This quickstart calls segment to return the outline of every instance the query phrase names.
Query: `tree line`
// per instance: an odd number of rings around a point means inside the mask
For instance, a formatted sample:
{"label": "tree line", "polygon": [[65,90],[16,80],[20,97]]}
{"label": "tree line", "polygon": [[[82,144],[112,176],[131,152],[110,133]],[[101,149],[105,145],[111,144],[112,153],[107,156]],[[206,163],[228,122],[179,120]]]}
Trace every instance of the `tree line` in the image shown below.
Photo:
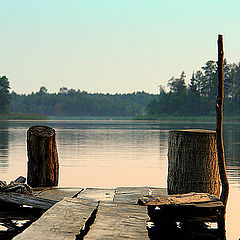
{"label": "tree line", "polygon": [[9,89],[10,91],[10,85],[7,77],[6,76],[2,76],[1,78],[0,76],[0,113],[8,113],[9,109],[9,105],[11,100]]}
{"label": "tree line", "polygon": [[[148,104],[146,110],[148,115],[169,116],[210,116],[215,115],[215,109],[217,93],[217,82],[218,78],[217,71],[217,62],[210,60],[201,69],[193,73],[190,80],[186,84],[186,76],[184,70],[178,78],[172,77],[168,82],[169,91],[166,91],[164,87],[160,85],[160,93],[157,99],[155,99]],[[228,64],[225,58],[224,63],[224,111],[225,115],[237,116],[240,115],[240,63],[236,64]]]}
{"label": "tree line", "polygon": [[59,92],[55,93],[48,93],[47,88],[43,86],[38,92],[29,94],[18,94],[12,91],[11,95],[10,112],[18,112],[32,114],[43,114],[49,116],[60,116],[58,117],[70,116],[125,116],[124,117],[144,114],[147,104],[154,99],[157,95],[149,94],[143,91],[126,94],[106,94],[96,93],[92,94],[87,92],[73,89],[69,89],[65,87],[60,88]]}
{"label": "tree line", "polygon": [[[63,87],[56,93],[49,93],[46,87],[41,87],[39,91],[28,94],[18,94],[14,91],[10,93],[10,85],[7,76],[0,77],[0,113],[5,113],[9,112],[28,114],[41,114],[49,116],[57,116],[61,117],[68,116],[128,116],[144,115],[159,116],[211,116],[215,115],[215,108],[217,92],[217,62],[210,60],[201,69],[193,73],[190,79],[187,82],[184,70],[178,78],[172,77],[168,82],[169,91],[166,91],[164,87],[160,85],[160,92],[158,95],[154,94],[150,94],[143,91],[125,94],[114,94],[88,93],[85,91],[70,89]],[[224,101],[224,111],[225,115],[240,116],[240,63],[236,64],[229,64],[224,59],[224,90],[225,94]]]}

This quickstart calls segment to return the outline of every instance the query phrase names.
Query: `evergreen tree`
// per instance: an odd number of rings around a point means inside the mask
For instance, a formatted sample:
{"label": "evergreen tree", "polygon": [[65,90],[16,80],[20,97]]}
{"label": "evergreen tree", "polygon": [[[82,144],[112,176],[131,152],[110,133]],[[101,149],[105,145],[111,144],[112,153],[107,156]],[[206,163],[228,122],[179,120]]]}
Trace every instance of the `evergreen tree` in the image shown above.
{"label": "evergreen tree", "polygon": [[216,98],[217,90],[217,63],[214,61],[208,61],[202,69],[203,69],[204,73],[204,78],[202,78],[201,85],[201,93],[203,96],[207,96],[212,99],[213,97],[214,99]]}
{"label": "evergreen tree", "polygon": [[[164,87],[160,86],[160,92],[158,100],[150,103],[147,108],[147,112],[156,115],[194,116],[215,115],[215,109],[217,90],[217,65],[215,61],[208,61],[202,68],[195,73],[193,72],[190,83],[187,87],[185,81],[185,76],[184,72],[181,73],[180,78],[176,78],[172,77],[168,82],[168,85],[171,91],[167,92],[163,91]],[[224,104],[224,111],[226,115],[240,115],[240,62],[238,65],[234,64],[227,64],[226,58],[224,61],[224,89],[225,93]]]}
{"label": "evergreen tree", "polygon": [[10,92],[9,94],[10,85],[7,77],[6,76],[2,76],[1,78],[0,76],[0,113],[7,113],[9,109],[10,99]]}
{"label": "evergreen tree", "polygon": [[180,78],[176,78],[172,77],[168,82],[168,86],[170,87],[170,92],[174,93],[177,96],[185,95],[186,93],[187,87],[185,83],[185,80],[186,76],[184,72],[185,71],[183,71],[180,76]]}

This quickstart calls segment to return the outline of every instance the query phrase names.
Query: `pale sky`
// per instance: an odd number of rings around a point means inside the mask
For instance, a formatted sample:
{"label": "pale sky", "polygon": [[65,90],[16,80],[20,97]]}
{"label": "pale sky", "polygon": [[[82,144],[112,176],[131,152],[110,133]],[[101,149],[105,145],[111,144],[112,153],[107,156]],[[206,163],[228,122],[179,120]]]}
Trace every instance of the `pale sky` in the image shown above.
{"label": "pale sky", "polygon": [[0,0],[0,31],[1,35],[0,46],[0,76],[6,75],[9,79],[12,90],[18,93],[29,93],[38,91],[41,86],[46,86],[49,92],[58,92],[60,87],[74,88],[91,93],[127,93],[143,90],[150,93],[158,93],[159,85],[167,85],[167,81],[173,76],[178,77],[183,70],[189,78],[193,71],[199,70],[207,61],[217,59],[217,38],[219,33],[224,34],[224,42],[225,56],[230,63],[238,63],[240,59],[240,27],[239,0],[150,0]]}

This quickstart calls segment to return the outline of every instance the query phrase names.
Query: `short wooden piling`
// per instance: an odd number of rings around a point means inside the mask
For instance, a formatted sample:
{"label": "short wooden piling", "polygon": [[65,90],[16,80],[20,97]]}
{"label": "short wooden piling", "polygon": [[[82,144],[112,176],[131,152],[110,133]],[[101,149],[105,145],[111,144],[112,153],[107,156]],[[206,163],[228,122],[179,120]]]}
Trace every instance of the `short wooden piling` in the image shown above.
{"label": "short wooden piling", "polygon": [[28,166],[27,181],[30,186],[34,187],[47,186],[45,187],[53,186],[57,186],[58,184],[59,166],[57,149],[56,142],[56,135],[54,129],[46,126],[33,126],[28,129],[27,134],[27,144],[28,162]]}
{"label": "short wooden piling", "polygon": [[174,130],[169,132],[168,159],[168,194],[180,194],[194,192],[198,192],[209,193],[218,197],[220,193],[220,182],[216,144],[216,132],[207,130],[195,129],[188,130]]}

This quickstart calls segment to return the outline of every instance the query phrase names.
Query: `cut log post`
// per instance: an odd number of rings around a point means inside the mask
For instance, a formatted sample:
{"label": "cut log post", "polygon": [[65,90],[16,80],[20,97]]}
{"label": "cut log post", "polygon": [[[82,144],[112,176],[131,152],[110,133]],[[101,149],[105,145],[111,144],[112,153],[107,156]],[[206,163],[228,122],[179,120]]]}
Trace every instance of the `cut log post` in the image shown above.
{"label": "cut log post", "polygon": [[59,169],[58,156],[56,142],[56,135],[54,129],[46,126],[33,126],[28,129],[27,134],[27,142],[28,162],[28,166],[27,181],[30,186],[34,187],[38,187],[42,186],[46,187],[57,186],[58,182]]}
{"label": "cut log post", "polygon": [[168,194],[181,194],[195,192],[209,193],[218,197],[220,193],[220,182],[216,144],[216,132],[207,130],[195,129],[191,129],[189,130],[174,130],[169,132],[168,151],[168,178],[167,182]]}

